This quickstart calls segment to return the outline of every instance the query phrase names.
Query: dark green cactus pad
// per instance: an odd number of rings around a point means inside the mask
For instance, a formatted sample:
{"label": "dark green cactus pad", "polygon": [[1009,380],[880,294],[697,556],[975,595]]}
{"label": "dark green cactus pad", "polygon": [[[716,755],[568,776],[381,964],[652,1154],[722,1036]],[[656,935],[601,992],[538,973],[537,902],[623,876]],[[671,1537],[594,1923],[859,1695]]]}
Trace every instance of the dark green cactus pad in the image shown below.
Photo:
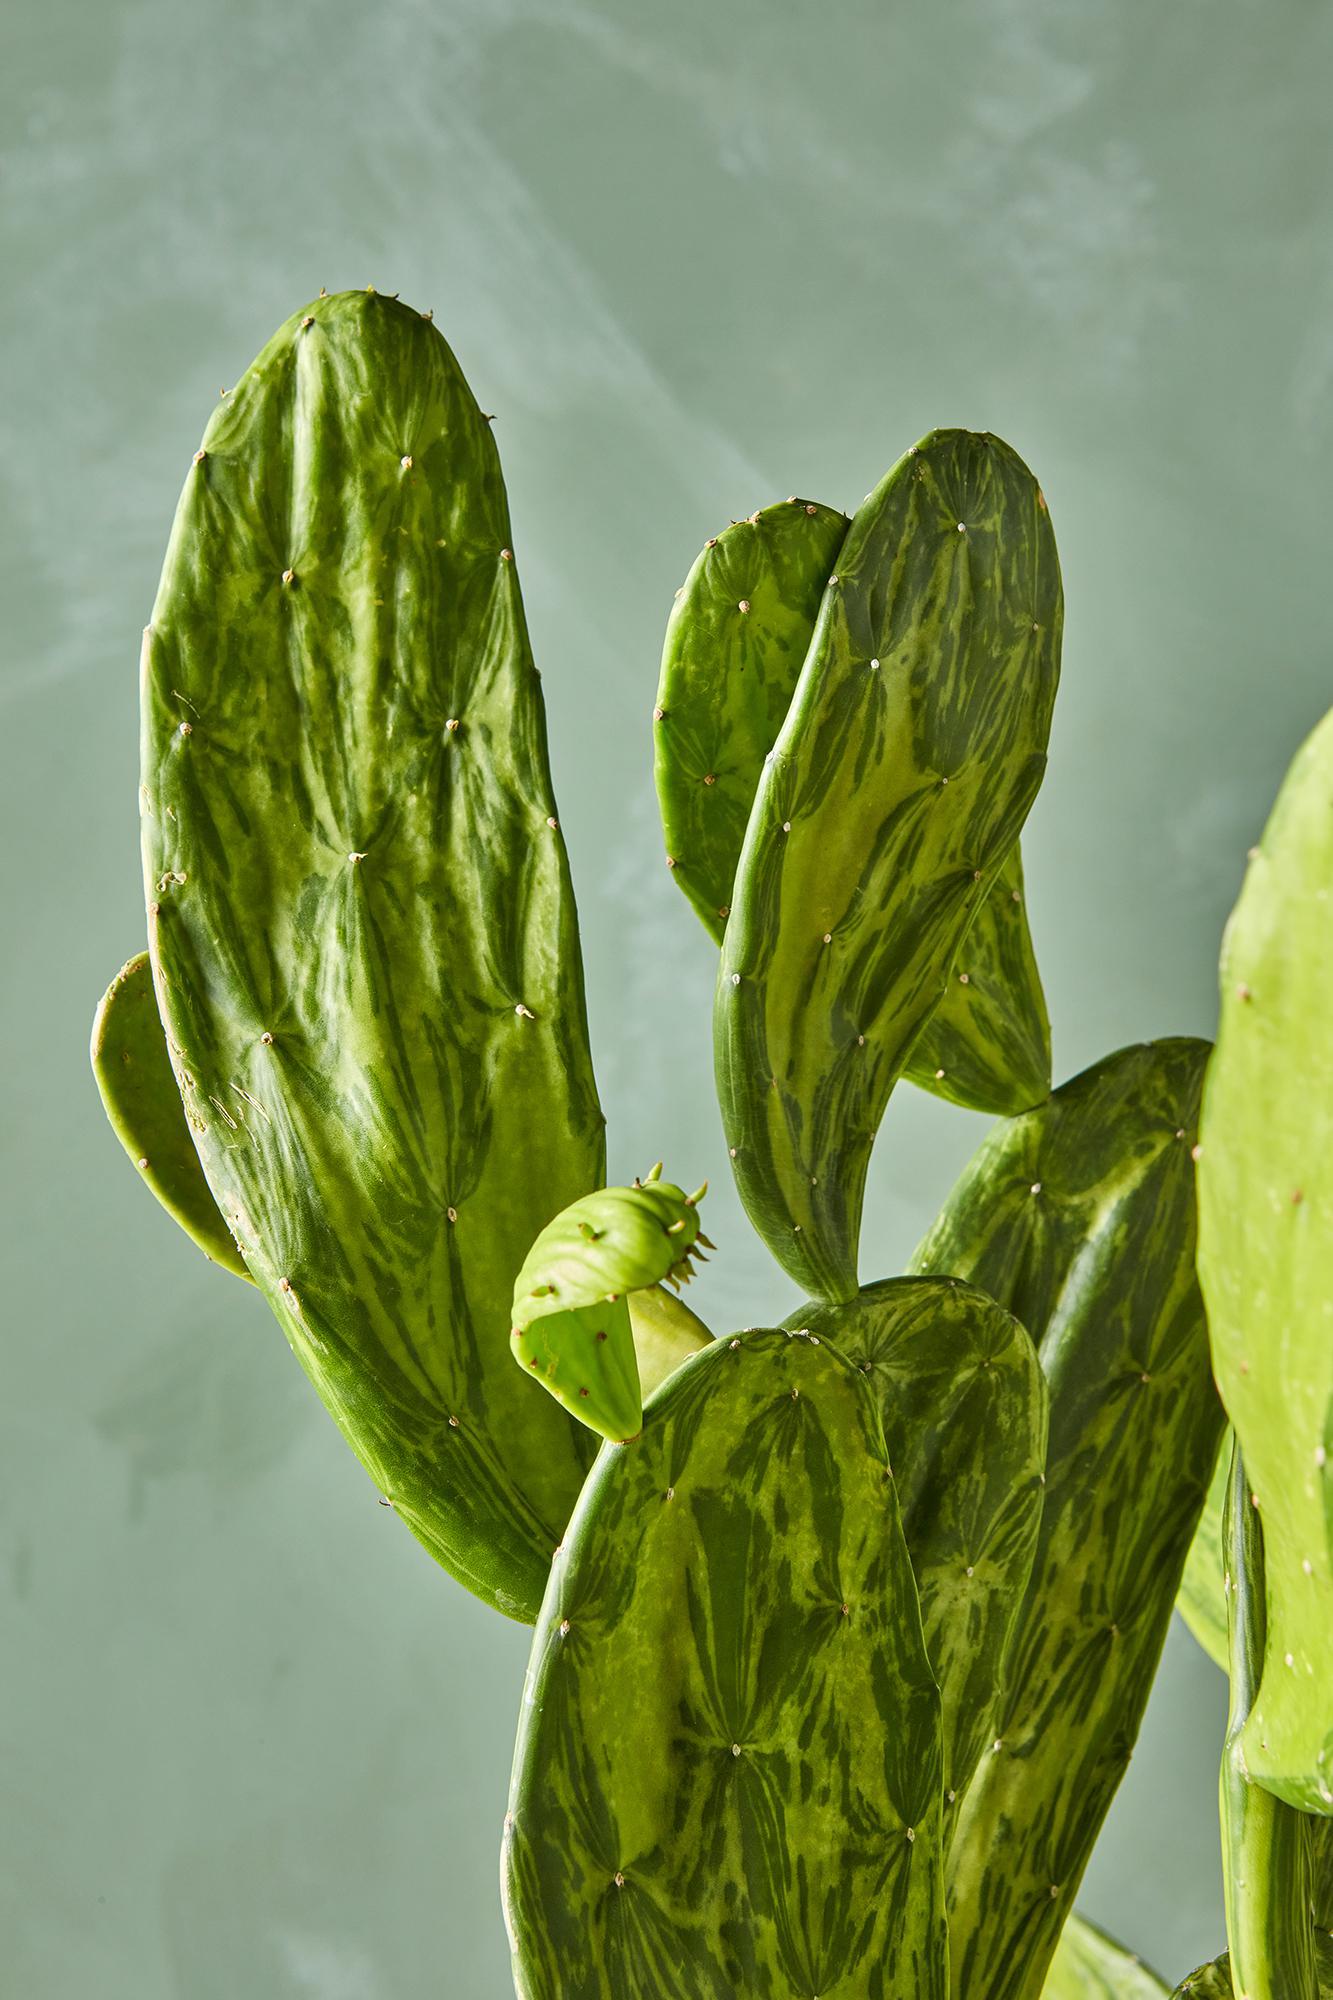
{"label": "dark green cactus pad", "polygon": [[585,1430],[521,1382],[508,1353],[510,1294],[530,1242],[554,1212],[604,1179],[603,1127],[590,1066],[574,903],[549,780],[542,705],[526,636],[495,442],[448,347],[426,317],[373,292],[321,297],[285,325],[213,416],[182,496],[144,650],[142,804],[150,937],[159,1000],[209,1185],[297,1355],[375,1483],[432,1553],[483,1599],[529,1620],[594,1445]]}
{"label": "dark green cactus pad", "polygon": [[1219,1452],[1201,1517],[1186,1560],[1176,1607],[1199,1645],[1225,1674],[1229,1671],[1227,1595],[1222,1553],[1226,1494],[1229,1482],[1232,1438],[1228,1431]]}
{"label": "dark green cactus pad", "polygon": [[641,1289],[688,1280],[700,1232],[696,1205],[705,1190],[692,1195],[660,1179],[660,1164],[643,1183],[605,1188],[576,1201],[549,1222],[532,1245],[514,1284],[512,1348],[517,1363],[584,1424],[615,1443],[635,1436],[640,1426],[642,1396],[628,1295]]}
{"label": "dark green cactus pad", "polygon": [[1165,1982],[1126,1949],[1092,1924],[1073,1914],[1063,1929],[1040,2000],[1166,2000],[1170,1990]]}
{"label": "dark green cactus pad", "polygon": [[581,1496],[541,1610],[523,1704],[504,1847],[504,1895],[520,2000],[786,2000],[794,1993],[834,2000],[941,2000],[948,1987],[942,1880],[940,1713],[878,1414],[864,1378],[824,1343],[762,1330],[718,1341],[677,1372],[645,1409],[643,1433],[629,1445],[604,1448]]}
{"label": "dark green cactus pad", "polygon": [[[719,945],[723,937],[744,837],[763,766],[785,720],[849,522],[838,512],[793,496],[727,528],[707,544],[680,590],[668,625],[654,719],[655,773],[670,869]],[[905,1074],[922,1087],[973,1108],[1005,1115],[1028,1107],[1050,1089],[1050,1031],[1023,901],[1021,860],[1015,847],[984,897],[942,1001],[912,1052]]]}
{"label": "dark green cactus pad", "polygon": [[985,1293],[951,1279],[900,1278],[871,1285],[845,1305],[805,1306],[785,1322],[832,1343],[866,1378],[879,1407],[899,1498],[904,1533],[918,1586],[927,1650],[942,1694],[946,1839],[973,1773],[993,1741],[1008,1648],[1029,1581],[1042,1510],[1048,1415],[1046,1383],[1026,1330]]}
{"label": "dark green cactus pad", "polygon": [[762,766],[785,720],[810,642],[823,592],[850,523],[842,512],[792,496],[722,530],[700,553],[676,599],[667,627],[654,720],[654,771],[668,862],[675,880],[719,945],[726,927],[736,869]]}
{"label": "dark green cactus pad", "polygon": [[949,972],[989,883],[1015,842],[1040,781],[1057,678],[1062,608],[1057,556],[1044,501],[1027,467],[998,439],[956,431],[933,433],[899,463],[857,514],[830,581],[790,712],[757,787],[723,943],[715,1012],[715,1070],[725,1133],[746,1211],[780,1263],[812,1296],[843,1300],[854,1296],[861,1204],[870,1152],[889,1094],[944,993]]}
{"label": "dark green cactus pad", "polygon": [[1021,849],[1017,843],[999,866],[950,971],[943,1000],[930,1017],[904,1069],[908,1080],[964,1107],[1000,1115],[1015,1115],[1048,1096],[1051,1086],[1051,1043],[1049,1018],[1027,921]]}
{"label": "dark green cactus pad", "polygon": [[1224,1517],[1224,1550],[1230,1619],[1230,1707],[1221,1774],[1220,1796],[1228,1943],[1233,1978],[1247,2000],[1319,2000],[1312,1913],[1314,1858],[1310,1833],[1316,1822],[1249,1779],[1241,1741],[1263,1670],[1265,1647],[1264,1533],[1248,1486],[1241,1452],[1232,1453]]}
{"label": "dark green cactus pad", "polygon": [[1061,1087],[1044,1105],[997,1128],[978,1150],[912,1262],[915,1271],[955,1274],[983,1287],[1022,1321],[1035,1342],[1050,1389],[1050,1435],[1044,1512],[1029,1592],[1020,1617],[994,1750],[974,1777],[957,1824],[948,1864],[954,1990],[972,2000],[1017,2000],[1038,1988],[1137,1735],[1224,1423],[1211,1379],[1206,1330],[1194,1270],[1195,1226],[1192,1149],[1207,1044],[1180,1038],[1122,1051]]}
{"label": "dark green cactus pad", "polygon": [[1229,1956],[1224,1953],[1217,1959],[1199,1968],[1181,1983],[1172,1996],[1172,2000],[1233,2000]]}
{"label": "dark green cactus pad", "polygon": [[1297,753],[1250,865],[1222,947],[1219,1041],[1205,1091],[1200,1168],[1200,1275],[1207,1303],[1217,1377],[1263,1518],[1268,1608],[1267,1660],[1244,1733],[1243,1754],[1250,1776],[1300,1810],[1333,1814],[1333,1705],[1328,1683],[1333,1623],[1333,1048],[1327,1025],[1333,967],[1333,718],[1330,714]]}
{"label": "dark green cactus pad", "polygon": [[94,1075],[109,1122],[141,1177],[164,1208],[213,1262],[243,1278],[249,1275],[205,1179],[191,1135],[160,1020],[148,954],[144,951],[127,962],[105,993],[94,1017],[90,1053]]}

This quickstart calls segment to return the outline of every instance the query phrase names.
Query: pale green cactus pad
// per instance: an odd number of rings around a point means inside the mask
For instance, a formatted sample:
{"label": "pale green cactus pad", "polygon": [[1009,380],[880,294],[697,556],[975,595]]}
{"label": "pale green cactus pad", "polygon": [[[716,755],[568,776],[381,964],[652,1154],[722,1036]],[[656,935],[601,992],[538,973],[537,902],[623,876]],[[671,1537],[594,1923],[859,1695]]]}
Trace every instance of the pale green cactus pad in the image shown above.
{"label": "pale green cactus pad", "polygon": [[574,902],[549,779],[540,688],[529,653],[495,441],[447,345],[425,317],[384,296],[322,296],[284,326],[213,415],[181,499],[143,656],[142,841],[157,992],[200,1156],[216,1201],[299,1358],[377,1487],[434,1555],[487,1602],[530,1620],[594,1445],[587,1431],[521,1382],[507,1351],[511,1289],[530,1243],[554,1212],[604,1180],[603,1126],[590,1065]]}
{"label": "pale green cactus pad", "polygon": [[205,1179],[191,1135],[160,1020],[148,954],[144,951],[128,961],[106,992],[96,1011],[91,1038],[91,1062],[103,1105],[116,1136],[156,1199],[212,1262],[243,1278],[249,1275]]}
{"label": "pale green cactus pad", "polygon": [[[794,496],[731,525],[707,543],[678,594],[667,629],[654,721],[655,773],[669,868],[717,943],[722,942],[748,820],[764,765],[785,720],[849,523],[842,513]],[[1050,1089],[1050,1034],[1044,998],[1027,924],[1020,855],[1015,847],[984,896],[939,1006],[912,1051],[905,1074],[924,1088],[976,1109],[1002,1114],[1025,1109]]]}
{"label": "pale green cactus pad", "polygon": [[609,1187],[581,1198],[550,1221],[532,1245],[514,1284],[511,1341],[516,1362],[585,1425],[616,1443],[634,1436],[640,1427],[642,1393],[628,1295],[666,1280],[675,1285],[688,1280],[701,1238],[697,1210],[704,1188],[691,1195],[660,1179],[660,1165],[642,1182],[629,1187]]}
{"label": "pale green cactus pad", "polygon": [[830,1342],[864,1375],[880,1411],[920,1600],[927,1650],[942,1694],[946,1841],[973,1773],[994,1739],[1008,1648],[1029,1581],[1042,1510],[1048,1415],[1046,1383],[1026,1330],[985,1293],[952,1279],[899,1278],[870,1286],[845,1305],[805,1306],[785,1322]]}
{"label": "pale green cactus pad", "polygon": [[1224,1560],[1230,1587],[1230,1707],[1220,1786],[1228,1944],[1233,1980],[1247,2000],[1319,2000],[1312,1915],[1314,1858],[1310,1833],[1316,1822],[1250,1780],[1244,1760],[1243,1735],[1263,1667],[1265,1644],[1265,1592],[1263,1531],[1247,1484],[1242,1455],[1238,1448],[1232,1453],[1224,1515]]}
{"label": "pale green cactus pad", "polygon": [[639,1438],[603,1449],[577,1506],[542,1607],[524,1696],[504,1845],[504,1896],[520,2000],[786,2000],[792,1993],[847,2000],[942,2000],[948,1989],[942,1875],[940,1711],[877,1409],[864,1377],[824,1343],[763,1330],[718,1340],[677,1372],[647,1405]]}
{"label": "pale green cactus pad", "polygon": [[1063,1929],[1040,2000],[1166,2000],[1170,1989],[1158,1976],[1104,1932],[1076,1914],[1071,1916]]}
{"label": "pale green cactus pad", "polygon": [[627,1298],[642,1398],[646,1401],[677,1368],[714,1339],[711,1331],[676,1293],[658,1285],[634,1291]]}
{"label": "pale green cactus pad", "polygon": [[1032,474],[999,439],[954,431],[933,433],[904,457],[856,515],[830,580],[790,711],[757,786],[723,941],[714,1019],[715,1071],[725,1134],[744,1206],[778,1261],[811,1296],[844,1300],[855,1295],[860,1214],[869,1155],[888,1097],[936,1006],[982,897],[1016,840],[1041,779],[1058,669],[1062,606],[1056,550],[1044,502]]}
{"label": "pale green cactus pad", "polygon": [[965,1797],[949,1856],[951,1967],[955,2000],[1022,2000],[1040,1986],[1099,1829],[1130,1756],[1163,1644],[1186,1553],[1202,1506],[1224,1419],[1210,1376],[1206,1330],[1194,1270],[1195,1230],[1192,1149],[1207,1044],[1172,1039],[1123,1051],[1059,1088],[1045,1105],[996,1128],[977,1152],[913,1260],[915,1271],[954,1274],[981,1286],[1022,1321],[1036,1345],[1050,1389],[1050,1432],[1044,1512],[1028,1595],[1020,1616],[996,1738]]}
{"label": "pale green cactus pad", "polygon": [[1228,1431],[1219,1452],[1200,1521],[1187,1558],[1176,1607],[1198,1643],[1224,1673],[1229,1672],[1227,1592],[1222,1553],[1226,1496],[1229,1483],[1232,1439]]}
{"label": "pale green cactus pad", "polygon": [[1218,1383],[1236,1432],[1263,1521],[1269,1632],[1262,1676],[1242,1738],[1242,1752],[1250,1776],[1299,1809],[1333,1814],[1333,1707],[1327,1688],[1333,1626],[1333,1045],[1328,1026],[1328,997],[1333,976],[1333,720],[1330,714],[1301,748],[1283,785],[1227,929],[1222,953],[1220,1026],[1205,1096],[1200,1167],[1200,1274],[1207,1302]]}

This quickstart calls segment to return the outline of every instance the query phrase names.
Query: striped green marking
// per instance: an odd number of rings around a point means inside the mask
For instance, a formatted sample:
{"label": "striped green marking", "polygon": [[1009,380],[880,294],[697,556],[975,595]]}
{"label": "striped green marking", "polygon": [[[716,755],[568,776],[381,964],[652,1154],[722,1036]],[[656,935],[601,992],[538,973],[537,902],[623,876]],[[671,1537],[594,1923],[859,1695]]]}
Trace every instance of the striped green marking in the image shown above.
{"label": "striped green marking", "polygon": [[1207,1044],[1172,1039],[1120,1052],[1058,1089],[1045,1105],[996,1129],[974,1156],[913,1261],[915,1271],[954,1274],[982,1287],[1019,1318],[1033,1337],[1049,1386],[1051,1414],[1045,1504],[1031,1584],[1020,1618],[996,1740],[966,1796],[949,1857],[952,1979],[957,2000],[1025,2000],[1041,1983],[1102,1821],[1128,1761],[1154,1676],[1187,1550],[1201,1510],[1222,1427],[1194,1270],[1195,1218],[1191,1151]]}
{"label": "striped green marking", "polygon": [[510,1292],[528,1246],[551,1215],[604,1178],[602,1127],[588,1051],[575,908],[549,780],[542,707],[515,575],[503,482],[492,436],[448,347],[425,317],[372,292],[322,297],[288,321],[212,417],[181,499],[143,656],[143,844],[155,984],[197,1145],[213,1193],[298,1357],[376,1485],[438,1560],[483,1598],[516,1617],[535,1617],[550,1560],[594,1448],[590,1436],[519,1378],[508,1353]]}
{"label": "striped green marking", "polygon": [[244,1262],[219,1211],[200,1166],[161,1025],[148,955],[145,951],[128,961],[106,992],[95,1013],[90,1050],[93,1071],[107,1116],[124,1150],[159,1203],[214,1263],[239,1276],[248,1277]]}
{"label": "striped green marking", "polygon": [[580,1498],[539,1617],[522,1710],[503,1856],[505,1902],[520,2000],[784,2000],[795,1994],[830,2000],[943,2000],[947,1985],[942,1869],[940,1713],[877,1409],[864,1378],[823,1342],[763,1330],[717,1341],[676,1373],[648,1404],[640,1437],[603,1450]]}
{"label": "striped green marking", "polygon": [[[766,758],[786,718],[849,523],[844,515],[794,496],[726,529],[707,544],[678,595],[667,629],[654,721],[655,773],[669,866],[715,941],[721,944],[748,820]],[[1050,1030],[1024,905],[1021,858],[1015,846],[982,899],[941,1001],[916,1044],[904,1073],[935,1094],[983,1111],[1006,1114],[1027,1108],[1050,1089]]]}
{"label": "striped green marking", "polygon": [[1230,1974],[1230,1964],[1228,1954],[1222,1954],[1219,1958],[1201,1967],[1183,1981],[1172,1996],[1172,2000],[1233,2000],[1233,1990]]}
{"label": "striped green marking", "polygon": [[719,1103],[740,1193],[752,1221],[786,1271],[814,1297],[845,1300],[855,1294],[860,1213],[869,1154],[889,1095],[935,1006],[988,883],[1014,844],[1040,781],[1057,676],[1062,607],[1056,551],[1044,502],[1028,469],[1000,440],[957,431],[933,433],[904,457],[857,514],[838,558],[788,716],[758,783],[723,941],[713,1031]]}
{"label": "striped green marking", "polygon": [[1159,1977],[1100,1929],[1075,1914],[1069,1918],[1062,1932],[1040,2000],[1166,2000],[1170,1990]]}
{"label": "striped green marking", "polygon": [[1045,1379],[1025,1329],[985,1293],[951,1279],[900,1278],[872,1285],[847,1304],[803,1307],[785,1322],[832,1343],[866,1379],[879,1407],[899,1498],[904,1533],[918,1587],[927,1648],[943,1702],[946,1840],[952,1831],[959,1802],[994,1740],[1006,1658],[1029,1581],[1041,1518],[1048,1415]]}
{"label": "striped green marking", "polygon": [[1331,714],[1314,731],[1292,764],[1250,867],[1222,947],[1219,1039],[1205,1094],[1200,1169],[1200,1274],[1207,1302],[1217,1377],[1262,1512],[1268,1604],[1267,1658],[1242,1740],[1250,1777],[1301,1810],[1333,1814],[1333,1706],[1327,1694],[1333,1603],[1333,1050],[1328,1031],[1328,997],[1333,971],[1333,721]]}
{"label": "striped green marking", "polygon": [[1228,1941],[1233,1980],[1247,2000],[1319,2000],[1312,1912],[1313,1879],[1312,1820],[1251,1781],[1245,1763],[1243,1735],[1263,1668],[1265,1645],[1264,1533],[1247,1484],[1241,1452],[1232,1452],[1224,1519],[1224,1556],[1230,1587],[1230,1713],[1219,1781]]}
{"label": "striped green marking", "polygon": [[1222,1552],[1226,1494],[1229,1485],[1232,1437],[1228,1431],[1219,1452],[1200,1521],[1188,1553],[1176,1607],[1198,1643],[1224,1673],[1229,1672],[1229,1652],[1227,1594]]}

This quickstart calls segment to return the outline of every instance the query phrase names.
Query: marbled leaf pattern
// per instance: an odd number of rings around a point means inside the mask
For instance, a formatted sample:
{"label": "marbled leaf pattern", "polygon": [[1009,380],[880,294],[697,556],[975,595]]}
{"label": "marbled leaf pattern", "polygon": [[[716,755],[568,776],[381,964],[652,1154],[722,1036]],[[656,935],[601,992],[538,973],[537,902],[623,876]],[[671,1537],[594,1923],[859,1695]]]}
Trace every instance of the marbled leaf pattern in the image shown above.
{"label": "marbled leaf pattern", "polygon": [[933,433],[904,457],[857,513],[837,561],[788,715],[758,782],[722,946],[714,1019],[715,1071],[725,1134],[746,1212],[780,1263],[814,1298],[847,1299],[855,1294],[860,1216],[868,1159],[888,1097],[936,1006],[986,887],[1015,843],[1040,782],[1058,671],[1062,608],[1057,556],[1044,501],[1029,470],[998,438],[955,431]]}
{"label": "marbled leaf pattern", "polygon": [[1195,1223],[1192,1148],[1207,1044],[1181,1039],[1127,1049],[1062,1086],[1044,1105],[997,1128],[977,1151],[912,1262],[915,1271],[957,1275],[983,1287],[1020,1319],[1035,1342],[1050,1389],[1050,1437],[1044,1510],[1031,1584],[1020,1617],[993,1754],[984,1759],[964,1802],[949,1854],[951,1970],[955,2000],[1023,2000],[1040,1986],[1098,1832],[1129,1758],[1165,1637],[1184,1559],[1202,1506],[1224,1421],[1210,1375],[1207,1335],[1194,1270]]}
{"label": "marbled leaf pattern", "polygon": [[550,1560],[594,1449],[592,1437],[518,1376],[508,1352],[510,1290],[529,1243],[553,1213],[604,1179],[603,1127],[590,1064],[574,903],[549,780],[543,712],[515,575],[503,482],[493,438],[447,345],[425,317],[373,292],[320,297],[283,327],[213,415],[183,492],[143,654],[143,837],[150,938],[158,997],[198,1151],[216,1200],[304,1367],[377,1486],[436,1557],[480,1596],[517,1617],[535,1616]]}
{"label": "marbled leaf pattern", "polygon": [[942,1869],[940,1712],[878,1413],[864,1377],[816,1338],[762,1330],[717,1341],[679,1369],[647,1405],[639,1438],[603,1449],[578,1504],[541,1610],[525,1692],[504,1846],[505,1901],[520,2000],[904,2000],[943,2000],[947,1985]]}

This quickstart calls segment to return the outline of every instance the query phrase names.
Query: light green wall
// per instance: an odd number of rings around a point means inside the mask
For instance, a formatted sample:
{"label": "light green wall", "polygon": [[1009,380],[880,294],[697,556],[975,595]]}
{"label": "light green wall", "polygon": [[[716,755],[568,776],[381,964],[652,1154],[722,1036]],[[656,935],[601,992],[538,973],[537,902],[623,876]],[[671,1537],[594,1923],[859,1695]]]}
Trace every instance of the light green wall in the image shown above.
{"label": "light green wall", "polygon": [[[373,282],[434,310],[497,424],[581,904],[614,1173],[665,1159],[686,1184],[711,1175],[708,1229],[722,1247],[697,1301],[716,1324],[763,1321],[790,1301],[732,1202],[708,1081],[709,949],[663,870],[649,783],[649,708],[670,595],[707,532],[793,489],[852,504],[915,436],[936,423],[996,429],[1038,468],[1058,527],[1069,597],[1065,673],[1049,775],[1025,848],[1061,1074],[1138,1035],[1211,1029],[1217,935],[1281,769],[1330,696],[1329,446],[1333,438],[1333,214],[1327,105],[1333,14],[1310,0],[939,0],[915,6],[804,0],[210,0],[9,0],[0,23],[0,603],[2,1191],[5,1278],[0,1460],[0,1908],[0,1991],[27,2000],[502,2000],[508,1988],[495,1859],[525,1642],[435,1573],[376,1498],[311,1397],[259,1300],[207,1268],[143,1197],[101,1118],[84,1056],[93,999],[143,934],[136,856],[136,657],[173,502],[210,405],[284,315],[317,287]],[[1089,1878],[1085,1905],[1176,1975],[1221,1941],[1213,1817],[1221,1680],[1179,1635],[1134,1768]],[[887,1120],[868,1199],[869,1276],[897,1269],[983,1123],[904,1092]]]}

